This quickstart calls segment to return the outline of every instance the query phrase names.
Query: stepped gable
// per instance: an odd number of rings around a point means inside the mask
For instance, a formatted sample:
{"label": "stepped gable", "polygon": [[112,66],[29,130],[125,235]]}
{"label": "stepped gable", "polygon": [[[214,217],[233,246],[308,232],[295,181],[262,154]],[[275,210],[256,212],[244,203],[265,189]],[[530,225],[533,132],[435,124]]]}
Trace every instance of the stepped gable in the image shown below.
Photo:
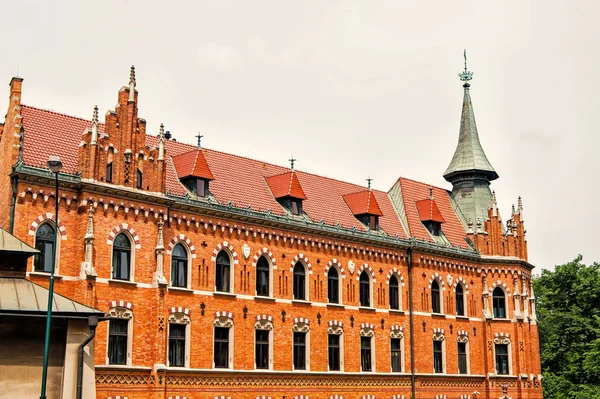
{"label": "stepped gable", "polygon": [[454,211],[448,191],[438,187],[433,187],[427,184],[404,178],[400,178],[399,182],[402,192],[402,198],[405,208],[406,217],[408,222],[408,227],[411,236],[421,240],[433,241],[423,223],[417,207],[417,202],[430,198],[430,188],[432,188],[434,198],[440,214],[444,221],[442,225],[442,231],[452,246],[459,246],[463,248],[470,248],[465,240],[466,236],[465,228]]}

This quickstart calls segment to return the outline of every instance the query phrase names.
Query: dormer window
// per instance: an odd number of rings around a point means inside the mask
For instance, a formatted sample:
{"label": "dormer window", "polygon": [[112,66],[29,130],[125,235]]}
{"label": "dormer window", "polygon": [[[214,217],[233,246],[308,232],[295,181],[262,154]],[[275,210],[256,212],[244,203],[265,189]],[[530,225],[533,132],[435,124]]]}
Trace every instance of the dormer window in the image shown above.
{"label": "dormer window", "polygon": [[302,214],[302,199],[287,196],[277,199],[277,200],[280,204],[294,215],[298,216]]}
{"label": "dormer window", "polygon": [[379,216],[377,215],[365,214],[361,215],[356,215],[357,219],[371,230],[377,230],[379,227]]}
{"label": "dormer window", "polygon": [[430,233],[431,234],[435,236],[440,236],[441,234],[441,223],[436,221],[430,220],[422,222],[427,229]]}
{"label": "dormer window", "polygon": [[343,197],[348,206],[356,218],[371,231],[377,231],[379,228],[379,219],[383,214],[379,206],[374,193],[369,187],[367,190],[345,195]]}
{"label": "dormer window", "polygon": [[209,192],[209,180],[195,177],[188,177],[183,179],[182,178],[182,182],[188,189],[188,190],[195,194],[199,197],[207,197]]}

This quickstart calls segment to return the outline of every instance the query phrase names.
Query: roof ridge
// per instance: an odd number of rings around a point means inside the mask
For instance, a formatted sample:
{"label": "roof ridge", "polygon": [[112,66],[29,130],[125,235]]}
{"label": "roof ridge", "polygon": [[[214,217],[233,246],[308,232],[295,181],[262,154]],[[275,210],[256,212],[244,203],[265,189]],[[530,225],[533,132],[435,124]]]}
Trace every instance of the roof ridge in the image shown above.
{"label": "roof ridge", "polygon": [[400,176],[397,181],[398,182],[401,180],[405,180],[416,183],[428,186],[435,189],[439,189],[447,192],[451,191],[447,189],[439,186],[434,185],[424,182],[401,176]]}
{"label": "roof ridge", "polygon": [[[91,119],[73,115],[44,108],[37,107],[25,104],[21,104],[22,107],[30,108],[36,110],[54,114],[55,115],[63,116],[84,121],[89,122],[91,126],[92,121]],[[105,123],[99,123],[99,125],[105,125]]]}

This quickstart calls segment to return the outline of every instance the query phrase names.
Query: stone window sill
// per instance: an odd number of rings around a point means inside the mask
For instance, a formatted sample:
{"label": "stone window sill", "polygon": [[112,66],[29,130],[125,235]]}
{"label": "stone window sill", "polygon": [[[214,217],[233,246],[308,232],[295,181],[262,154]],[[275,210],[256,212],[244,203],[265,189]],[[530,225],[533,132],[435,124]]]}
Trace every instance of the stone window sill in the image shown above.
{"label": "stone window sill", "polygon": [[308,301],[302,300],[292,300],[292,304],[296,305],[307,306],[312,306],[312,303]]}
{"label": "stone window sill", "polygon": [[108,364],[106,365],[96,365],[95,367],[96,369],[105,370],[117,370],[136,371],[150,371],[153,369],[150,367],[137,366],[123,365],[114,365]]}
{"label": "stone window sill", "polygon": [[344,309],[345,307],[344,305],[336,303],[328,303],[327,302],[326,307],[331,308]]}
{"label": "stone window sill", "polygon": [[255,301],[256,300],[270,302],[275,302],[276,300],[276,299],[272,297],[260,296],[254,296]]}
{"label": "stone window sill", "polygon": [[469,317],[465,316],[461,316],[457,315],[456,318],[456,320],[463,320],[468,321],[469,319]]}
{"label": "stone window sill", "polygon": [[237,297],[237,295],[229,292],[214,291],[216,292],[213,292],[213,296],[218,297],[228,298],[232,298],[232,299]]}
{"label": "stone window sill", "polygon": [[433,313],[430,315],[434,318],[446,318],[446,315],[445,314],[437,313]]}
{"label": "stone window sill", "polygon": [[404,315],[405,313],[404,311],[395,309],[389,309],[389,313],[392,314],[400,315]]}
{"label": "stone window sill", "polygon": [[137,287],[137,283],[133,281],[125,280],[112,279],[108,279],[109,284],[121,284],[133,286]]}
{"label": "stone window sill", "polygon": [[186,293],[193,293],[193,290],[183,287],[174,287],[170,286],[166,289],[168,289],[168,291],[172,291]]}
{"label": "stone window sill", "polygon": [[[39,272],[33,271],[35,272],[28,272],[28,275],[31,276],[48,278],[49,280],[50,276],[50,273],[48,272]],[[54,274],[54,279],[62,279],[63,277],[63,276],[56,274]]]}
{"label": "stone window sill", "polygon": [[358,309],[359,311],[370,312],[376,312],[376,309],[372,307],[365,307],[359,306]]}

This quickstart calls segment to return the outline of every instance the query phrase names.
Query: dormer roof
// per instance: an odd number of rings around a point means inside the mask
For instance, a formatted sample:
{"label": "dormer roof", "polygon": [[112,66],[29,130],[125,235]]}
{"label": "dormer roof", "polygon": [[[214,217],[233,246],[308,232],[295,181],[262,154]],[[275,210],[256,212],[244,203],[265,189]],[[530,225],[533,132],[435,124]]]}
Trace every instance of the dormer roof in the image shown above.
{"label": "dormer roof", "polygon": [[195,177],[210,180],[214,180],[214,177],[210,169],[201,149],[197,149],[173,157],[173,163],[176,169],[179,179],[190,177]]}
{"label": "dormer roof", "polygon": [[416,205],[419,216],[422,222],[425,221],[432,221],[442,223],[446,223],[434,199],[430,198],[424,200],[416,201]]}
{"label": "dormer roof", "polygon": [[368,190],[363,191],[345,195],[342,197],[355,216],[360,215],[366,214],[378,216],[383,216],[383,214],[372,190]]}
{"label": "dormer roof", "polygon": [[292,171],[266,178],[267,183],[273,194],[274,198],[278,199],[285,197],[290,197],[305,200],[307,198],[301,186],[295,171]]}

